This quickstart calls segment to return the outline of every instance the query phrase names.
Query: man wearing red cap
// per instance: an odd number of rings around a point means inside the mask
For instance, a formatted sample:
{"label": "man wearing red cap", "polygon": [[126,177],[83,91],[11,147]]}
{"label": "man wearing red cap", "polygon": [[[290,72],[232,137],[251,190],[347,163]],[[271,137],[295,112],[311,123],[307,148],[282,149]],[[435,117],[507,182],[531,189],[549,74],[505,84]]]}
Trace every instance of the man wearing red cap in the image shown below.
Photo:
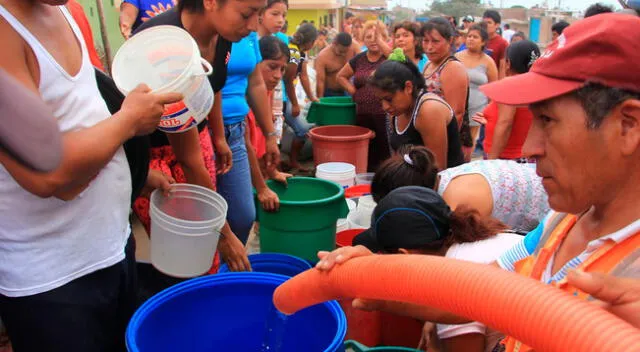
{"label": "man wearing red cap", "polygon": [[[590,295],[578,288],[583,286],[566,276],[573,270],[630,277],[639,272],[640,228],[640,134],[640,55],[636,49],[640,44],[640,17],[615,14],[604,14],[580,21],[569,27],[546,50],[527,73],[490,84],[481,88],[488,97],[502,104],[519,106],[528,105],[535,117],[523,149],[523,155],[537,160],[537,174],[543,178],[543,185],[548,194],[551,208],[555,210],[544,219],[540,226],[525,237],[522,242],[499,258],[497,265],[553,286],[584,300]],[[378,302],[367,307],[408,312],[425,320],[443,323],[460,323],[465,321],[425,307],[412,307],[412,312],[402,305]],[[357,247],[340,249],[329,254],[322,254],[318,268],[325,270],[350,258],[368,254],[366,250]],[[512,337],[503,341],[507,352],[533,350]]]}

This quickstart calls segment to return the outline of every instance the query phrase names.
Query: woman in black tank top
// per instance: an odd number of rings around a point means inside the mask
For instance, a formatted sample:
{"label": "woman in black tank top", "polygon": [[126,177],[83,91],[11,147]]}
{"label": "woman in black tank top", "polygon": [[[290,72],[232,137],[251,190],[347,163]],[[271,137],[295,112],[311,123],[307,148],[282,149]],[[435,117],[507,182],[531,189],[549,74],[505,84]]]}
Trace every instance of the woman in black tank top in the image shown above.
{"label": "woman in black tank top", "polygon": [[369,83],[374,87],[376,96],[381,100],[383,109],[389,116],[389,130],[390,146],[393,151],[397,150],[404,145],[422,145],[433,151],[439,170],[460,165],[464,162],[456,118],[452,108],[441,98],[434,94],[423,92],[425,84],[424,78],[415,65],[407,60],[402,53],[396,49],[388,61],[384,63],[376,70]]}

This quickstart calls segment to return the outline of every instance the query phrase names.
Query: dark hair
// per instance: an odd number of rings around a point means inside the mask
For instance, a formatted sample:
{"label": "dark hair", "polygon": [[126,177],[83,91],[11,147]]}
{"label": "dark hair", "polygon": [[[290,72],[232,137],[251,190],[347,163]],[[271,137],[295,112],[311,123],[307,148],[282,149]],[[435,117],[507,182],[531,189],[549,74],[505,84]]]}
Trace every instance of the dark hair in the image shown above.
{"label": "dark hair", "polygon": [[449,41],[456,36],[457,32],[454,28],[449,21],[442,17],[439,17],[428,20],[422,27],[420,32],[422,36],[424,36],[434,30],[436,30],[445,40]]}
{"label": "dark hair", "polygon": [[274,36],[267,35],[269,36],[264,36],[260,39],[259,43],[261,55],[263,60],[277,60],[284,57],[288,63],[290,56],[289,49],[285,43],[281,40]]}
{"label": "dark hair", "polygon": [[421,248],[422,250],[435,251],[439,250],[444,247],[448,247],[454,244],[474,242],[484,240],[492,237],[508,228],[504,223],[492,217],[484,217],[474,208],[465,204],[457,206],[455,210],[451,213],[449,220],[449,233],[443,238],[433,242]]}
{"label": "dark hair", "polygon": [[513,43],[513,38],[519,37],[523,40],[527,40],[527,38],[523,31],[518,31],[512,36],[511,40]]}
{"label": "dark hair", "polygon": [[264,13],[265,10],[269,9],[276,4],[281,3],[285,4],[288,10],[288,0],[267,0],[267,4],[260,12],[260,13]]}
{"label": "dark hair", "polygon": [[347,33],[341,32],[343,33],[340,33],[335,37],[333,42],[337,44],[342,46],[347,47],[351,46],[352,42],[352,36]]}
{"label": "dark hair", "polygon": [[[378,202],[395,189],[406,186],[420,186],[434,190],[438,171],[434,156],[430,150],[423,146],[414,146],[408,145],[402,147],[388,159],[381,164],[374,176],[371,187],[371,191],[374,201]],[[405,161],[404,157],[405,153],[411,159],[412,165]]]}
{"label": "dark hair", "polygon": [[640,100],[640,92],[634,92],[622,89],[609,87],[595,83],[587,83],[585,86],[571,93],[572,96],[578,100],[585,111],[587,116],[587,127],[591,129],[598,129],[606,117],[616,106],[627,100],[631,99]]}
{"label": "dark hair", "polygon": [[406,82],[409,81],[413,83],[413,94],[414,98],[417,98],[418,92],[426,87],[425,79],[415,64],[408,59],[404,62],[394,61],[388,60],[381,64],[368,79],[368,84],[387,92],[396,92],[404,89]]}
{"label": "dark hair", "polygon": [[564,30],[565,29],[570,25],[568,22],[564,21],[560,21],[552,25],[551,30],[559,34],[562,34]]}
{"label": "dark hair", "polygon": [[479,24],[475,24],[469,28],[468,33],[472,31],[477,31],[485,44],[484,46],[483,44],[482,50],[484,50],[489,40],[489,35],[487,29],[487,27],[485,23],[477,23]]}
{"label": "dark hair", "polygon": [[[187,11],[193,12],[196,13],[201,13],[204,11],[204,7],[203,0],[182,0],[178,1],[178,12]],[[222,3],[226,2],[226,0],[218,0]]]}
{"label": "dark hair", "polygon": [[393,29],[393,34],[395,34],[399,29],[403,29],[413,34],[416,41],[415,50],[415,59],[421,59],[423,54],[422,47],[420,43],[420,30],[419,26],[415,23],[408,21],[403,21],[403,22],[396,24]]}
{"label": "dark hair", "polygon": [[285,20],[285,22],[283,26],[281,31],[285,31],[286,32],[288,28],[288,20]]}
{"label": "dark hair", "polygon": [[540,56],[540,51],[538,46],[533,42],[529,40],[522,40],[509,45],[506,50],[506,58],[510,63],[511,70],[519,74],[527,73],[533,64]]}
{"label": "dark hair", "polygon": [[314,25],[306,23],[300,26],[291,39],[291,43],[296,44],[294,45],[301,46],[306,44],[313,43],[317,38],[318,32]]}
{"label": "dark hair", "polygon": [[614,9],[610,6],[605,5],[600,3],[595,3],[586,9],[584,14],[584,18],[586,18],[605,13],[612,13]]}
{"label": "dark hair", "polygon": [[506,29],[510,29],[510,27],[511,29],[510,24],[508,24],[508,23],[504,25],[505,30]]}
{"label": "dark hair", "polygon": [[350,12],[346,12],[345,17],[343,18],[348,19],[355,16],[354,15],[354,14]]}
{"label": "dark hair", "polygon": [[500,24],[501,22],[501,16],[499,12],[495,10],[486,10],[483,15],[483,19],[492,19],[496,24]]}

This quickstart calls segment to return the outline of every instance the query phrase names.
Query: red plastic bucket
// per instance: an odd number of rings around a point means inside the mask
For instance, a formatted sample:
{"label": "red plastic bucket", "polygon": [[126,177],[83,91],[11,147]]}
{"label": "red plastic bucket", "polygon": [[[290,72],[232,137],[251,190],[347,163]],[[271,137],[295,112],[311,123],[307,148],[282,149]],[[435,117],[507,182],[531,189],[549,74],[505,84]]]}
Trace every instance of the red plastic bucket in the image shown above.
{"label": "red plastic bucket", "polygon": [[375,137],[375,133],[368,129],[363,127],[346,125],[332,125],[328,126],[316,127],[310,130],[309,134],[313,144],[313,152],[315,165],[331,162],[346,162],[355,165],[357,173],[367,173],[369,141]]}
{"label": "red plastic bucket", "polygon": [[337,248],[345,247],[353,245],[352,244],[352,242],[355,237],[364,231],[363,229],[352,229],[348,230],[342,231],[336,234],[336,244]]}
{"label": "red plastic bucket", "polygon": [[346,299],[340,300],[338,302],[343,310],[347,319],[347,332],[345,340],[354,340],[368,346],[376,346],[382,343],[381,328],[381,312],[377,311],[369,312],[353,308],[352,305],[352,299]]}
{"label": "red plastic bucket", "polygon": [[345,190],[345,196],[347,199],[352,198],[358,198],[366,195],[370,195],[371,193],[371,185],[367,184],[363,185],[358,185],[350,187]]}

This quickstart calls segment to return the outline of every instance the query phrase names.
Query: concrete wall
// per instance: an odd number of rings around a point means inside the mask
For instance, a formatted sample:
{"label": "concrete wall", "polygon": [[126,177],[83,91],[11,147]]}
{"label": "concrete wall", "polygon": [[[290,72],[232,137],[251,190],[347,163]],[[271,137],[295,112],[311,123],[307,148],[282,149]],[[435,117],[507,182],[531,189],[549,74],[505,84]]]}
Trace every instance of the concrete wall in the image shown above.
{"label": "concrete wall", "polygon": [[[309,23],[312,19],[318,28],[320,23],[324,23],[324,16],[326,15],[328,19],[331,10],[324,10],[290,9],[287,14],[288,27],[287,32],[288,35],[293,35],[300,24],[304,19]],[[337,15],[337,10],[332,10],[333,13]],[[334,20],[334,24],[337,22]]]}

